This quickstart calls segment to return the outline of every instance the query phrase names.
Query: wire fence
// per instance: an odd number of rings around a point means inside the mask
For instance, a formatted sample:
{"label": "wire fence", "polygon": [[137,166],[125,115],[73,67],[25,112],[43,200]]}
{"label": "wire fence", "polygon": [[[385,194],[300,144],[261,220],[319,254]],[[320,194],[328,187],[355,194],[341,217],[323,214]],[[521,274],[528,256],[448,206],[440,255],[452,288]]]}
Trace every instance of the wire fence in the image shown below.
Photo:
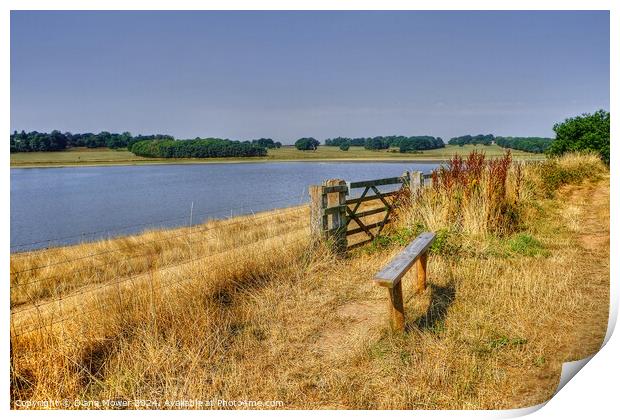
{"label": "wire fence", "polygon": [[[77,257],[70,259],[65,259],[42,265],[31,267],[17,271],[11,272],[12,280],[12,288],[17,288],[24,287],[43,282],[63,279],[80,273],[99,268],[105,268],[109,264],[108,260],[98,264],[93,264],[57,275],[48,276],[34,279],[23,283],[19,282],[19,275],[27,272],[31,272],[35,270],[58,266],[64,264],[68,264],[87,259],[93,259],[99,256],[140,249],[150,244],[168,242],[180,238],[194,236],[198,234],[204,234],[196,240],[190,240],[175,244],[175,246],[186,246],[191,249],[191,245],[203,242],[210,239],[219,239],[215,234],[209,235],[205,233],[218,229],[225,229],[236,226],[253,224],[260,220],[271,219],[275,217],[298,213],[301,218],[303,209],[298,207],[275,213],[263,214],[259,216],[252,216],[241,219],[232,221],[222,221],[215,225],[200,229],[187,232],[183,232],[152,240],[138,242],[129,246],[106,250]],[[118,264],[142,257],[146,257],[152,254],[152,250],[148,252],[134,255],[121,259],[115,259],[114,262]]]}
{"label": "wire fence", "polygon": [[[174,239],[192,236],[199,233],[204,233],[215,229],[238,225],[247,224],[248,220],[224,224],[187,233],[181,234],[146,242],[140,242],[129,247],[125,247],[104,252],[92,254],[88,256],[93,258],[97,256],[130,250],[143,247],[143,246],[155,243],[168,242]],[[17,282],[11,285],[15,288],[24,287],[47,281],[58,280],[68,277],[68,275],[73,275],[89,271],[107,267],[109,263],[105,261],[99,264],[89,265],[85,267],[68,272],[61,275],[56,275],[45,277],[22,283]],[[198,243],[202,243],[206,240],[213,239],[218,239],[218,237],[213,235],[205,235],[196,240],[188,241],[178,244],[180,246],[187,246],[191,252],[191,245]],[[152,255],[151,251],[134,255],[114,261],[120,263],[125,262],[139,258],[143,258]],[[87,258],[80,258],[60,261],[58,264],[50,264],[38,267],[41,269],[74,262]],[[12,273],[18,277],[20,273],[31,271],[33,269],[28,269]],[[265,215],[264,217],[254,216],[251,221],[269,218]],[[279,212],[278,215],[300,212],[296,209],[289,212]]]}
{"label": "wire fence", "polygon": [[[309,236],[297,239],[290,239],[286,236],[298,233],[306,228],[301,228],[283,233],[267,236],[252,242],[232,247],[219,251],[191,258],[153,270],[142,272],[110,282],[105,282],[93,287],[66,295],[57,296],[52,300],[39,303],[35,299],[27,306],[11,313],[11,337],[17,337],[47,328],[51,328],[57,324],[98,311],[106,309],[101,307],[87,307],[84,299],[80,299],[82,305],[73,305],[74,314],[70,316],[63,316],[62,305],[64,301],[81,296],[89,295],[96,300],[99,296],[98,291],[107,288],[111,289],[124,284],[133,283],[140,277],[147,277],[156,272],[161,275],[173,269],[188,265],[195,262],[237,251],[279,238],[281,239],[281,245],[289,247],[299,244],[309,243]],[[22,324],[17,332],[14,317],[24,312],[30,312],[33,322]],[[59,305],[61,318],[47,315],[48,319],[44,319],[41,311],[51,305]],[[171,282],[161,282],[159,286],[152,290],[162,290],[181,283],[192,281],[193,277],[183,277],[179,280]],[[306,248],[303,252],[308,252],[310,248]]]}
{"label": "wire fence", "polygon": [[47,264],[30,267],[9,273],[13,276],[32,271],[70,263],[86,259],[93,258],[103,255],[121,252],[130,250],[156,243],[163,242],[182,237],[194,235],[205,232],[224,227],[250,223],[257,220],[263,219],[272,218],[300,211],[298,207],[286,210],[280,211],[276,213],[268,213],[260,215],[249,216],[235,221],[230,221],[224,220],[212,226],[187,232],[182,232],[164,237],[136,243],[131,246],[109,249],[102,251],[85,255],[71,259],[67,259]]}
{"label": "wire fence", "polygon": [[[101,234],[108,234],[109,238],[111,233],[118,233],[126,230],[139,228],[150,227],[160,228],[165,227],[175,227],[179,228],[184,227],[190,227],[192,223],[174,226],[162,226],[162,224],[179,221],[185,219],[191,220],[194,217],[203,217],[210,216],[222,218],[222,212],[228,212],[232,213],[237,210],[243,211],[245,210],[254,215],[254,208],[268,205],[286,203],[291,204],[296,202],[294,196],[278,199],[258,202],[254,202],[251,206],[246,205],[234,207],[222,207],[203,212],[192,212],[191,215],[186,215],[140,223],[112,227],[104,229],[57,237],[11,245],[10,248],[12,252],[14,251],[19,253],[24,252],[30,253],[35,252],[22,248],[30,247],[42,244],[48,244],[48,248],[54,243],[71,239],[79,238],[83,239],[88,236],[90,237]],[[303,202],[305,190],[303,190],[297,202],[300,206]],[[257,211],[268,211],[271,209],[265,209]],[[237,214],[233,216],[242,216],[242,214]]]}
{"label": "wire fence", "polygon": [[[210,254],[188,259],[185,259],[178,263],[169,264],[163,267],[164,268],[173,267],[205,258],[211,255],[217,255],[215,254]],[[277,237],[287,235],[291,233],[298,232],[307,228],[294,229],[283,234],[282,233],[261,238],[258,242]],[[256,241],[230,248],[218,252],[224,252],[233,251],[240,248],[255,245],[257,241]],[[75,293],[66,295],[61,294],[53,297],[57,300],[61,300],[76,296],[84,292]],[[12,316],[28,310],[27,307],[22,309],[18,309],[11,311]],[[97,287],[87,290],[90,292],[106,286],[107,282]],[[38,307],[45,306],[51,302],[46,302],[36,306]],[[117,262],[121,263],[127,261],[130,259],[123,259]],[[137,276],[143,275],[146,273],[144,272],[134,274]],[[38,282],[40,280],[28,283],[30,284]],[[65,278],[71,276],[64,276],[59,279]],[[17,287],[21,285],[16,285],[12,287]]]}

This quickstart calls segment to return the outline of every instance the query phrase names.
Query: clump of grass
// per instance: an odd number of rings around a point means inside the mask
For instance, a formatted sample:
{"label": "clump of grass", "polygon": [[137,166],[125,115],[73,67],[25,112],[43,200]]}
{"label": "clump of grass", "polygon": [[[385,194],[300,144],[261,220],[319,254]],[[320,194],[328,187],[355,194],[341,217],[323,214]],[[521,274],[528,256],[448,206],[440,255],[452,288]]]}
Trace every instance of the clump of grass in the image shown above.
{"label": "clump of grass", "polygon": [[456,240],[456,235],[445,229],[441,229],[435,232],[436,236],[434,241],[430,248],[431,254],[447,256],[456,255],[460,252],[461,245],[457,239]]}
{"label": "clump of grass", "polygon": [[411,208],[410,218],[416,223],[421,223],[434,231],[445,229],[452,232],[460,232],[477,235],[514,230],[519,218],[518,209],[515,204],[520,193],[520,183],[508,183],[512,159],[509,150],[502,158],[487,160],[482,152],[474,151],[465,159],[461,156],[456,155],[432,174],[433,188],[422,194]]}
{"label": "clump of grass", "polygon": [[400,227],[389,229],[389,231],[383,234],[377,236],[366,246],[363,249],[366,254],[373,254],[395,246],[406,246],[421,232],[421,228],[419,226],[409,227]]}
{"label": "clump of grass", "polygon": [[533,257],[534,256],[544,255],[548,255],[548,253],[545,249],[542,243],[530,235],[526,233],[519,233],[511,238],[509,241],[509,248],[512,252],[520,255]]}
{"label": "clump of grass", "polygon": [[599,178],[602,174],[606,172],[606,167],[598,155],[590,153],[574,153],[567,154],[559,158],[549,159],[539,163],[533,164],[530,166],[534,174],[532,178],[534,182],[534,188],[538,191],[542,192],[545,197],[550,197],[562,186],[568,184],[577,184],[587,179],[595,180]]}
{"label": "clump of grass", "polygon": [[539,356],[535,358],[534,363],[535,366],[540,368],[540,367],[544,366],[546,362],[546,358],[543,356]]}
{"label": "clump of grass", "polygon": [[510,337],[506,335],[498,335],[484,342],[477,350],[481,354],[487,354],[501,350],[510,347],[520,347],[526,345],[528,340],[524,338],[520,337]]}
{"label": "clump of grass", "polygon": [[[366,254],[374,254],[390,248],[407,246],[421,233],[424,231],[424,227],[419,224],[412,227],[398,227],[389,231],[391,232],[375,237],[370,244],[363,248]],[[447,230],[443,229],[436,232],[435,240],[429,250],[432,254],[439,255],[455,255],[459,253],[460,245],[453,234]]]}

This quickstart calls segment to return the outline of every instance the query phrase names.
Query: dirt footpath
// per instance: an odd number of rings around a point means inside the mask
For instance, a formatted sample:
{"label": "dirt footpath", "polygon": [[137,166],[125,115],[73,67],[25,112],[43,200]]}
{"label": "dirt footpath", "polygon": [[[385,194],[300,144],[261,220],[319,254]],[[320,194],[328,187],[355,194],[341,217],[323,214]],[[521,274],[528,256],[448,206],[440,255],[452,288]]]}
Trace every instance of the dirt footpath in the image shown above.
{"label": "dirt footpath", "polygon": [[583,281],[582,293],[588,298],[583,304],[595,310],[584,311],[584,315],[576,325],[573,337],[568,348],[568,360],[578,360],[596,353],[601,347],[607,328],[609,308],[610,262],[610,214],[609,203],[610,195],[609,178],[596,183],[573,187],[565,191],[567,207],[563,213],[569,217],[569,227],[577,234],[582,251],[579,259],[575,263],[581,270]]}

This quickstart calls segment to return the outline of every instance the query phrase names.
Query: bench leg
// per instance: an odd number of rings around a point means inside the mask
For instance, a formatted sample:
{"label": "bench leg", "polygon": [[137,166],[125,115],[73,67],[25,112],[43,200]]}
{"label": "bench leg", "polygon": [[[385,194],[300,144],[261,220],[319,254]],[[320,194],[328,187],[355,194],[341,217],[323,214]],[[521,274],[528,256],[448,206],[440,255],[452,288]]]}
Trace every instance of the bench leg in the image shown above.
{"label": "bench leg", "polygon": [[402,283],[398,282],[394,287],[388,288],[389,298],[389,304],[390,322],[392,330],[400,333],[404,332],[404,309],[402,291]]}
{"label": "bench leg", "polygon": [[417,292],[422,292],[427,288],[426,282],[427,260],[428,252],[424,252],[416,261],[417,267]]}

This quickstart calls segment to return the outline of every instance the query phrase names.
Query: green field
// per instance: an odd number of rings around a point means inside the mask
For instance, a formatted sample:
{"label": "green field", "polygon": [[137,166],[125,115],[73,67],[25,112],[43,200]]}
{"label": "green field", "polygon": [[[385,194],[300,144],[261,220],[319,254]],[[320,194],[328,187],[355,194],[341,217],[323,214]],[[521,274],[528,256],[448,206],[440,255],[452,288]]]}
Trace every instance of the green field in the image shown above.
{"label": "green field", "polygon": [[[291,146],[285,146],[279,149],[269,149],[267,157],[249,158],[218,158],[196,159],[164,159],[139,157],[126,150],[115,150],[104,148],[91,149],[85,148],[76,148],[58,152],[39,152],[17,153],[11,154],[11,167],[41,167],[95,165],[126,165],[180,163],[222,163],[262,161],[336,160],[347,161],[365,160],[372,161],[392,160],[397,161],[437,161],[445,160],[455,154],[467,154],[473,150],[482,150],[489,157],[501,155],[507,150],[495,145],[485,146],[473,146],[469,145],[461,147],[449,145],[442,149],[431,150],[413,154],[405,153],[400,153],[395,149],[390,151],[382,150],[367,150],[362,147],[352,147],[347,151],[342,151],[336,147],[321,146],[315,151],[300,151]],[[545,155],[524,152],[513,150],[513,157],[517,159],[543,159]]]}

